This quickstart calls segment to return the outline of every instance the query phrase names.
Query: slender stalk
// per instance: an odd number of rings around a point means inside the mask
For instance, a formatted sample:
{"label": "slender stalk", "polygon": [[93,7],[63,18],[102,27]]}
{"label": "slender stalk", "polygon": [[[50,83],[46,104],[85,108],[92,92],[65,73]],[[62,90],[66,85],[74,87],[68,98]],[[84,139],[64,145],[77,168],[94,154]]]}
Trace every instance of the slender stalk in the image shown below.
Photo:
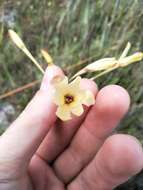
{"label": "slender stalk", "polygon": [[118,68],[119,66],[118,65],[114,67],[104,71],[100,73],[94,77],[93,77],[89,79],[94,80],[112,71]]}

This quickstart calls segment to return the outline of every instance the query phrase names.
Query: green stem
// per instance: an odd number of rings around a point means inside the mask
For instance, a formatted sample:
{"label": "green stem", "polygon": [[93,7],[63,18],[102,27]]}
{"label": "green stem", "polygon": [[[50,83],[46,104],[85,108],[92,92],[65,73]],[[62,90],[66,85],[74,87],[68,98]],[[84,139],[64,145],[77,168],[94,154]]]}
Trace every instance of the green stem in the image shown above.
{"label": "green stem", "polygon": [[112,71],[118,68],[119,66],[118,65],[110,69],[104,71],[100,73],[94,77],[93,77],[89,79],[94,80]]}

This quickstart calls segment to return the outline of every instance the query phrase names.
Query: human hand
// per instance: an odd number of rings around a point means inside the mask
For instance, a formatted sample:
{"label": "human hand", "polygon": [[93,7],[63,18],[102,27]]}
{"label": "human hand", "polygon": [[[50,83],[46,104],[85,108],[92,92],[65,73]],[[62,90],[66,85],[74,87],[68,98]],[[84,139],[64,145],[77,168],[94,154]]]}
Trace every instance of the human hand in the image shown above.
{"label": "human hand", "polygon": [[85,110],[83,115],[79,117],[74,117],[71,121],[64,122],[57,120],[55,113],[57,107],[51,102],[52,96],[51,92],[52,88],[51,79],[58,75],[63,75],[62,71],[57,66],[52,66],[47,69],[40,89],[26,108],[18,118],[0,138],[0,189],[3,190],[85,190],[110,190],[129,179],[133,175],[139,172],[143,167],[143,153],[142,148],[138,141],[132,136],[120,134],[111,135],[112,132],[126,113],[130,102],[128,93],[121,87],[114,85],[110,85],[105,87],[98,92],[97,88],[94,82],[87,79],[82,79],[82,87],[91,90],[94,94],[96,98],[95,105],[90,108],[85,107]]}

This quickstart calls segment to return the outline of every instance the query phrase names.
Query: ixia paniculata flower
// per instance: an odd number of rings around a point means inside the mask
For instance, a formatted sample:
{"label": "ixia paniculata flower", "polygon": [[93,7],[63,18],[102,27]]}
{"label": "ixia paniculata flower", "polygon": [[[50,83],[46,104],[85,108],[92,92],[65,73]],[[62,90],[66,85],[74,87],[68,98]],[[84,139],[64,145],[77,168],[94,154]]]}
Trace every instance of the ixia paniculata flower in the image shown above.
{"label": "ixia paniculata flower", "polygon": [[80,85],[81,81],[81,77],[79,77],[75,78],[70,84],[67,77],[64,77],[64,78],[54,84],[55,88],[53,100],[54,102],[58,107],[56,113],[56,114],[60,119],[64,121],[69,120],[72,118],[72,114],[79,116],[83,113],[83,105],[90,106],[94,104],[95,103],[95,99],[94,96],[91,91],[81,89]]}

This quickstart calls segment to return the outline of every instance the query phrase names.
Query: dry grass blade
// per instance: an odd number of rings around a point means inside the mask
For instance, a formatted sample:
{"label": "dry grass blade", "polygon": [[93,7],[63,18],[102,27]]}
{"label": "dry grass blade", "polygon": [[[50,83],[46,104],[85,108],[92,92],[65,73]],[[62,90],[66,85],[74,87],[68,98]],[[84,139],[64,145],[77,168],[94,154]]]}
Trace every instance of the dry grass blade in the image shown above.
{"label": "dry grass blade", "polygon": [[1,99],[7,98],[16,94],[25,90],[34,86],[39,83],[40,83],[40,80],[35,80],[37,81],[34,81],[25,85],[18,88],[10,91],[1,95],[0,96],[0,100],[3,100]]}

